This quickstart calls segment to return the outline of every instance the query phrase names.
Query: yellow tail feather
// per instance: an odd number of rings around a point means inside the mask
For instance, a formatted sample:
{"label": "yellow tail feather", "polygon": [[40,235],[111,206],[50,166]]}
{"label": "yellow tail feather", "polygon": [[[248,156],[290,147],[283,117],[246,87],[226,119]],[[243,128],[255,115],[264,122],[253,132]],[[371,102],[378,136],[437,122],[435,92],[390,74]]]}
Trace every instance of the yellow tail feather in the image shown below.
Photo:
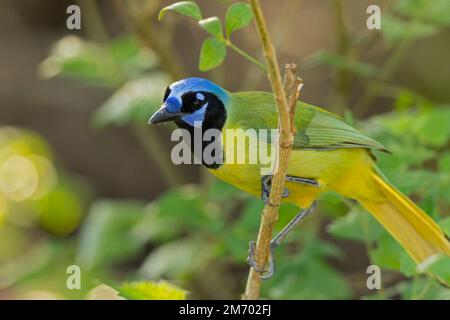
{"label": "yellow tail feather", "polygon": [[409,199],[389,184],[377,174],[373,172],[372,176],[376,189],[385,196],[386,201],[375,201],[367,199],[357,199],[388,231],[406,250],[411,257],[418,263],[422,262],[431,256],[437,254],[443,254],[450,255],[450,243],[445,236],[439,227],[431,218]]}

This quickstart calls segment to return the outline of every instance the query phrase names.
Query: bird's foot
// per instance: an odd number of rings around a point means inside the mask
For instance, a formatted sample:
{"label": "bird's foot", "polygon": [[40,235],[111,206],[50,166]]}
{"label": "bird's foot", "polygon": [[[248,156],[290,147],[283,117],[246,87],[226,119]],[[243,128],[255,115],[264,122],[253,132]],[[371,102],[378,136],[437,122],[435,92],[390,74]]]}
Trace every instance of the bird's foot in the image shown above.
{"label": "bird's foot", "polygon": [[[261,191],[262,189],[261,195],[261,199],[265,202],[263,203],[267,204],[269,200],[272,178],[272,175],[266,175],[261,178],[261,185],[262,183]],[[299,177],[295,176],[287,175],[286,178],[286,182],[298,183],[316,187],[320,187],[319,181],[312,179]],[[286,188],[285,188],[282,194],[282,198],[286,198],[290,195],[290,191]]]}
{"label": "bird's foot", "polygon": [[250,241],[249,246],[249,255],[247,259],[247,261],[251,268],[253,268],[256,272],[260,273],[260,278],[264,280],[271,278],[275,272],[275,262],[273,252],[277,245],[277,244],[271,241],[270,246],[270,250],[268,260],[268,265],[267,269],[263,268],[261,268],[257,265],[255,257],[255,249],[256,245],[255,241]]}
{"label": "bird's foot", "polygon": [[[271,186],[272,176],[270,175],[266,175],[261,178],[262,189],[261,187],[261,191],[262,190],[261,194],[261,198],[264,202],[266,205],[269,201],[270,192]],[[282,195],[282,198],[285,198],[289,196],[290,192],[287,188],[284,188]]]}
{"label": "bird's foot", "polygon": [[275,268],[274,251],[276,247],[282,243],[282,242],[293,229],[306,218],[312,213],[315,207],[315,202],[309,208],[300,211],[270,242],[270,248],[267,266],[267,268],[263,268],[259,267],[256,261],[255,256],[256,245],[254,241],[250,241],[249,246],[249,254],[247,260],[248,264],[257,272],[261,274],[261,279],[268,279],[273,276],[275,272]]}

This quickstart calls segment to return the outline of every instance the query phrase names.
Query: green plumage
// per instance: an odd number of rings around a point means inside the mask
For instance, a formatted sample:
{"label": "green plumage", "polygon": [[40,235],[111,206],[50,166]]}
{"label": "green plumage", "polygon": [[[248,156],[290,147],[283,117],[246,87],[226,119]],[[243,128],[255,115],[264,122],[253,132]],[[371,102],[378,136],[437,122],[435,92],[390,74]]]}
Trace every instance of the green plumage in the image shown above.
{"label": "green plumage", "polygon": [[[410,200],[393,187],[378,173],[370,149],[386,151],[385,147],[345,122],[337,116],[319,108],[298,102],[295,123],[297,131],[287,170],[287,175],[315,180],[318,184],[314,185],[289,181],[285,183],[290,194],[282,201],[290,202],[301,208],[309,208],[323,192],[332,191],[361,203],[407,251],[416,263],[420,263],[437,254],[450,255],[450,244],[437,224],[424,212]],[[235,135],[254,138],[256,134],[259,139],[270,138],[270,134],[258,134],[258,129],[276,129],[278,125],[278,118],[275,100],[272,94],[260,92],[229,93],[215,84],[205,79],[189,78],[170,85],[164,100],[164,106],[153,115],[149,123],[159,123],[177,120],[177,125],[183,127],[195,126],[195,120],[200,119],[210,129],[240,129],[248,132],[234,131],[231,140]],[[208,168],[210,172],[220,179],[256,196],[261,195],[261,181],[264,164],[258,156],[256,163],[249,161],[226,161],[217,166]],[[224,150],[225,160],[233,160],[237,154],[244,155],[258,154],[265,141],[258,145],[250,144],[227,144],[228,131],[222,136],[226,147],[233,146]],[[197,108],[203,104],[207,107]]]}
{"label": "green plumage", "polygon": [[[345,122],[339,117],[320,108],[301,102],[297,104],[296,116],[295,120],[297,132],[294,143],[294,149],[323,149],[346,148],[366,148],[387,151],[383,145],[376,141],[368,137],[358,130]],[[277,116],[276,103],[273,94],[264,92],[241,92],[229,94],[231,98],[227,110],[227,119],[226,128],[257,129],[273,129],[277,128]]]}

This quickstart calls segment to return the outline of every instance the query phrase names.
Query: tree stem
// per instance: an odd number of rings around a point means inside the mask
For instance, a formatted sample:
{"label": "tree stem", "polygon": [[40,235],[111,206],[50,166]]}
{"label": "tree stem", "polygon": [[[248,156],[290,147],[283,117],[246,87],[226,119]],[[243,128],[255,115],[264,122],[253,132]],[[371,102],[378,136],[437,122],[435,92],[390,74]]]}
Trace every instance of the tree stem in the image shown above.
{"label": "tree stem", "polygon": [[[302,82],[296,75],[297,67],[295,64],[286,64],[284,87],[279,69],[275,50],[271,41],[259,0],[249,0],[255,21],[267,66],[268,76],[276,100],[278,111],[279,146],[277,154],[277,164],[273,174],[269,199],[263,210],[261,220],[255,251],[255,260],[258,267],[263,268],[268,260],[273,229],[278,219],[278,209],[281,201],[281,197],[284,187],[294,134],[295,133],[294,118],[295,107],[300,93]],[[260,275],[251,267],[248,277],[245,292],[242,298],[253,300],[259,299],[262,282]]]}
{"label": "tree stem", "polygon": [[[335,70],[334,81],[335,83],[333,95],[332,108],[337,114],[343,115],[347,107],[347,103],[351,87],[352,75],[348,70],[338,68]],[[346,59],[350,60],[352,53],[352,42],[349,36],[345,23],[344,13],[342,0],[334,0],[335,24],[337,43],[337,53]]]}
{"label": "tree stem", "polygon": [[410,38],[406,38],[400,42],[390,55],[374,81],[369,84],[366,90],[362,96],[356,101],[354,108],[360,116],[364,116],[367,110],[370,106],[373,101],[379,93],[382,87],[382,83],[387,82],[393,75],[397,69],[398,65],[401,63],[404,56],[408,51],[407,50],[411,42]]}
{"label": "tree stem", "polygon": [[158,6],[152,6],[150,11],[143,6],[130,1],[131,2],[127,2],[128,6],[128,12],[132,20],[137,35],[144,45],[152,50],[156,55],[160,64],[166,71],[173,81],[176,81],[184,78],[186,73],[184,67],[179,63],[179,59],[174,52],[163,40],[165,37],[162,35],[160,30],[155,30],[154,26],[150,23],[154,18]]}
{"label": "tree stem", "polygon": [[[136,3],[129,1],[123,1],[124,8],[130,19],[137,35],[144,45],[153,51],[156,55],[162,68],[163,68],[174,82],[185,77],[185,72],[183,67],[177,62],[177,58],[173,54],[173,52],[161,39],[165,37],[156,31],[150,23],[155,16],[159,6],[158,3]],[[165,182],[169,187],[174,188],[184,184],[185,182],[178,168],[173,165],[169,157],[163,156],[166,154],[165,149],[155,131],[134,125],[133,130],[135,135],[150,158],[154,161],[157,168],[163,177]]]}

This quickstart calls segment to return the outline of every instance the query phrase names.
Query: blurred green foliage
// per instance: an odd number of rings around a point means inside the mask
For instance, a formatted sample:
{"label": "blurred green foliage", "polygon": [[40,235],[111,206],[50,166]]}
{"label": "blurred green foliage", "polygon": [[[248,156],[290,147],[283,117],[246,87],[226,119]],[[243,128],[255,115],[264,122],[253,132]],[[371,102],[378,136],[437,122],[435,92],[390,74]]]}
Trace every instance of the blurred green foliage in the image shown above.
{"label": "blurred green foliage", "polygon": [[186,291],[176,287],[167,282],[163,281],[156,282],[125,283],[120,287],[119,291],[121,295],[129,299],[140,300],[181,300],[185,299]]}
{"label": "blurred green foliage", "polygon": [[[262,205],[260,200],[246,195],[226,184],[215,180],[176,187],[168,190],[149,203],[137,200],[91,199],[88,186],[64,171],[45,141],[34,133],[12,128],[1,128],[0,133],[0,281],[0,289],[15,297],[87,298],[90,290],[104,282],[116,289],[122,297],[133,299],[185,298],[187,292],[160,280],[165,279],[189,291],[188,298],[239,298],[248,270],[246,262],[248,242],[256,237]],[[449,257],[437,257],[418,267],[388,233],[361,207],[330,192],[323,197],[318,212],[305,222],[276,253],[277,271],[274,277],[263,284],[263,297],[278,299],[340,299],[351,298],[374,299],[450,299],[450,290],[440,285],[425,272],[449,281]],[[449,105],[435,102],[405,88],[395,88],[392,111],[359,122],[369,134],[384,144],[393,154],[376,153],[379,166],[393,184],[410,196],[439,223],[450,238],[450,110]],[[141,45],[133,35],[126,35],[103,44],[72,36],[65,37],[55,44],[48,57],[38,68],[42,77],[66,76],[90,85],[108,86],[116,91],[98,109],[93,118],[93,125],[143,125],[160,104],[164,90],[171,78],[155,52]],[[395,53],[402,42],[429,36],[450,24],[450,6],[448,1],[396,0],[389,13],[383,13],[382,41]],[[304,68],[326,65],[333,70],[344,70],[354,77],[362,77],[369,81],[381,81],[381,87],[391,89],[382,67],[333,52],[320,51],[305,60]],[[188,4],[184,6],[172,6],[160,12],[160,19],[168,9],[192,17],[212,36],[203,45],[199,69],[206,70],[219,65],[225,57],[222,23],[216,19],[204,21],[197,5]],[[243,4],[235,4],[226,13],[225,24],[226,39],[235,30],[247,26],[251,19]],[[383,271],[383,290],[369,292],[366,287],[366,261],[380,266]],[[66,267],[77,263],[82,269],[82,291],[72,291],[65,288]],[[295,215],[297,209],[289,205],[282,205],[278,230]],[[341,267],[349,260],[360,264],[357,272]],[[372,94],[379,97],[381,90]]]}

